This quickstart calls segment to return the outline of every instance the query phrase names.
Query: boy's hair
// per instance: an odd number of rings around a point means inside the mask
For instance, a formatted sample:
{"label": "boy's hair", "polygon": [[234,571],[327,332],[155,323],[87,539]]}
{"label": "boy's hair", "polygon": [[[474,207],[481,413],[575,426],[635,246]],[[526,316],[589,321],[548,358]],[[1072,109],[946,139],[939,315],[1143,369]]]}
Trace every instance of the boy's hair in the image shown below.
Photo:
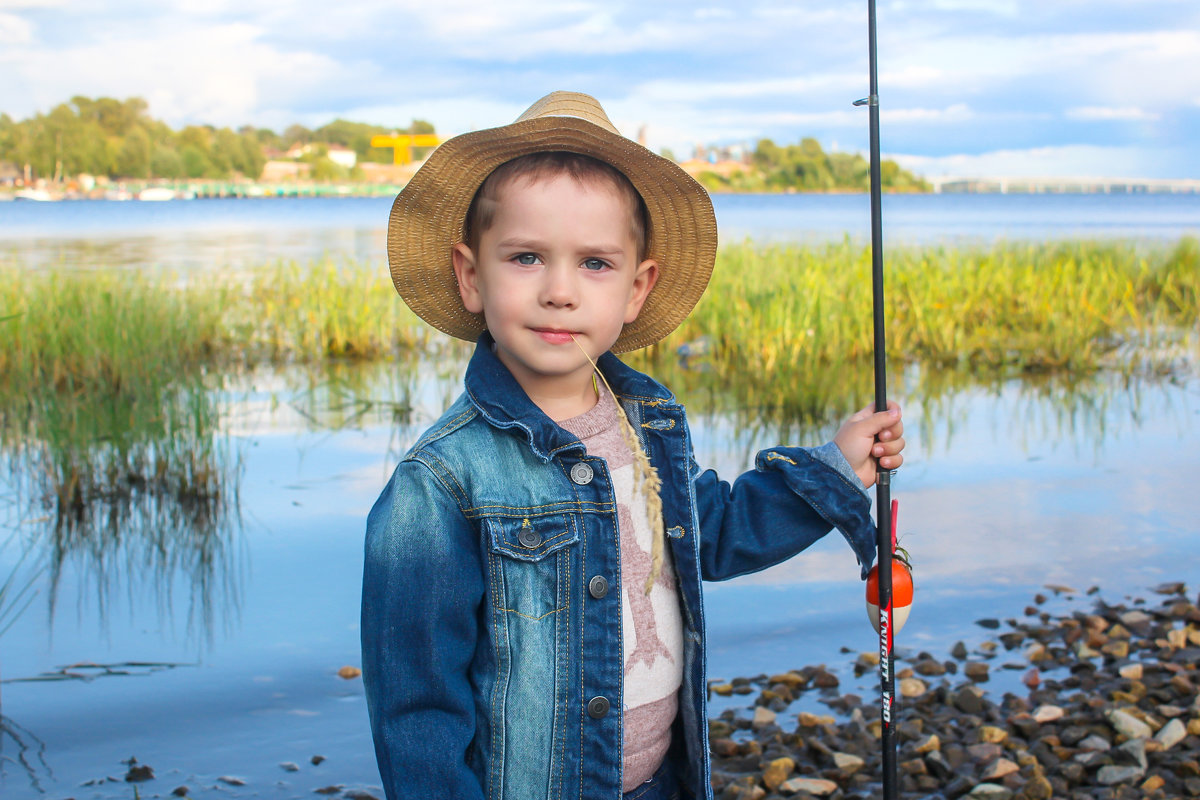
{"label": "boy's hair", "polygon": [[465,218],[464,241],[473,252],[477,250],[482,234],[490,228],[493,222],[501,189],[519,180],[535,181],[565,175],[582,184],[597,183],[610,185],[630,208],[632,231],[637,247],[637,257],[639,262],[645,259],[647,251],[648,213],[643,199],[627,177],[612,165],[590,156],[564,151],[548,151],[528,154],[504,163],[489,174],[474,195]]}

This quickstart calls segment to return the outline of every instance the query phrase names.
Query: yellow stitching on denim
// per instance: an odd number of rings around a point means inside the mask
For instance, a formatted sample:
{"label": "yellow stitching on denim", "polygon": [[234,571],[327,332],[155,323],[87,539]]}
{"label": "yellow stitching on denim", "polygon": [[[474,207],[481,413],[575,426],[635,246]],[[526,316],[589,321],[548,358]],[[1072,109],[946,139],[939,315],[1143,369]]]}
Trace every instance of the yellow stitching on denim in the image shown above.
{"label": "yellow stitching on denim", "polygon": [[771,452],[766,455],[766,460],[770,461],[773,460],[782,460],[794,465],[798,462],[789,457],[775,452]]}
{"label": "yellow stitching on denim", "polygon": [[640,427],[649,429],[662,430],[670,430],[674,428],[676,420],[670,419],[665,421],[667,423],[664,427],[661,420],[658,420],[647,423],[642,423]]}
{"label": "yellow stitching on denim", "polygon": [[533,616],[513,609],[503,608],[498,610],[509,613],[534,621],[538,621],[552,615],[557,613],[565,609],[559,607],[539,616]]}

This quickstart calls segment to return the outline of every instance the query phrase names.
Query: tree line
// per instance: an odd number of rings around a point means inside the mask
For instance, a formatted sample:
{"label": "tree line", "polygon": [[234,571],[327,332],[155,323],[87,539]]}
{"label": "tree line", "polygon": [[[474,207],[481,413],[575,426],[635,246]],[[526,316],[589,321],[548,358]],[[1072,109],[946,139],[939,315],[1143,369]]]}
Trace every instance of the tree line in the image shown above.
{"label": "tree line", "polygon": [[317,145],[301,158],[312,164],[312,176],[318,179],[354,178],[350,171],[328,159],[326,145],[340,145],[355,150],[359,161],[391,163],[392,150],[369,147],[371,136],[390,132],[434,134],[433,124],[417,119],[405,128],[389,128],[339,119],[313,130],[297,124],[281,132],[246,125],[236,130],[208,125],[189,125],[177,131],[148,115],[148,104],[141,98],[118,99],[76,96],[48,111],[18,122],[0,112],[0,163],[9,162],[22,173],[29,171],[32,177],[60,181],[82,174],[119,179],[226,179],[240,176],[256,180],[261,174],[269,152],[286,152],[294,143]]}
{"label": "tree line", "polygon": [[[701,173],[697,179],[711,191],[736,191],[759,192],[782,191],[867,191],[869,187],[869,162],[857,153],[825,152],[816,138],[806,137],[798,144],[782,146],[767,138],[759,140],[745,168],[725,175],[710,171]],[[881,182],[884,190],[918,192],[929,191],[930,187],[924,180],[903,169],[893,160],[885,159],[880,162]]]}
{"label": "tree line", "polygon": [[[114,179],[199,179],[260,178],[269,153],[284,153],[296,144],[315,145],[300,157],[311,165],[310,176],[317,180],[361,180],[362,169],[341,166],[328,157],[327,145],[339,145],[354,150],[359,162],[390,163],[393,150],[370,147],[371,137],[386,133],[435,134],[432,123],[415,119],[406,128],[391,128],[339,119],[312,130],[295,123],[279,134],[269,128],[190,125],[177,131],[149,115],[147,101],[136,97],[123,100],[76,96],[46,112],[18,122],[0,112],[0,164],[6,162],[31,177],[61,181],[83,174]],[[768,139],[759,140],[744,169],[725,175],[703,171],[698,178],[711,191],[865,191],[869,186],[869,164],[861,155],[837,152],[826,153],[815,138],[805,138],[798,144],[781,146]],[[928,191],[928,184],[889,159],[880,163],[884,188],[894,191]],[[418,149],[413,155],[421,157],[425,151]]]}

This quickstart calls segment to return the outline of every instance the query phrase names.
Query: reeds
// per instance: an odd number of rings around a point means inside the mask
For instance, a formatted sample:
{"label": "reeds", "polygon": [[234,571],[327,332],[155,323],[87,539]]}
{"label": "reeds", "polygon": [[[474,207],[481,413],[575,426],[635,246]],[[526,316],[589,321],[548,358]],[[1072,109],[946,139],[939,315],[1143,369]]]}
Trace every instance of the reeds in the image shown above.
{"label": "reeds", "polygon": [[[1147,252],[1128,243],[1086,242],[999,245],[981,249],[893,248],[886,253],[887,330],[890,358],[940,368],[1017,371],[1090,370],[1117,365],[1116,356],[1142,363],[1196,324],[1200,294],[1200,246],[1188,238],[1169,249]],[[810,376],[841,371],[869,359],[872,346],[870,248],[843,243],[819,247],[758,247],[748,244],[725,247],[705,297],[678,331],[656,349],[672,351],[692,342],[704,342],[712,360],[750,374],[766,375],[782,370]]]}

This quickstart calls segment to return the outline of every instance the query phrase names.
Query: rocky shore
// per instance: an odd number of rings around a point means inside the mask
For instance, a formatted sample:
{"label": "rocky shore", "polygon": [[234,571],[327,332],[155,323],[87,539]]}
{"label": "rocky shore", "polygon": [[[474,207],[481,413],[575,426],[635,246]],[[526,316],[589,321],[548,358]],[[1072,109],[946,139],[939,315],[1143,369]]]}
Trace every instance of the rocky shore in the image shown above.
{"label": "rocky shore", "polygon": [[[1055,615],[1044,610],[1049,596],[1039,593],[1020,619],[978,621],[996,634],[970,650],[959,641],[944,660],[923,652],[896,662],[900,790],[901,797],[1014,800],[1200,797],[1200,603],[1181,582],[1157,586],[1149,597],[1111,606],[1089,589],[1088,607]],[[808,667],[781,674],[710,684],[712,695],[754,697],[752,706],[727,709],[710,721],[714,793],[721,800],[771,800],[775,798],[881,798],[878,698],[839,693],[839,677],[822,667]],[[831,713],[789,712],[789,707],[813,691]],[[858,676],[877,669],[877,655],[863,654],[854,666]],[[994,678],[1018,689],[995,696],[987,688]],[[1017,670],[1021,679],[1001,681],[998,670]],[[1047,587],[1055,593],[1074,593],[1066,587]]]}

